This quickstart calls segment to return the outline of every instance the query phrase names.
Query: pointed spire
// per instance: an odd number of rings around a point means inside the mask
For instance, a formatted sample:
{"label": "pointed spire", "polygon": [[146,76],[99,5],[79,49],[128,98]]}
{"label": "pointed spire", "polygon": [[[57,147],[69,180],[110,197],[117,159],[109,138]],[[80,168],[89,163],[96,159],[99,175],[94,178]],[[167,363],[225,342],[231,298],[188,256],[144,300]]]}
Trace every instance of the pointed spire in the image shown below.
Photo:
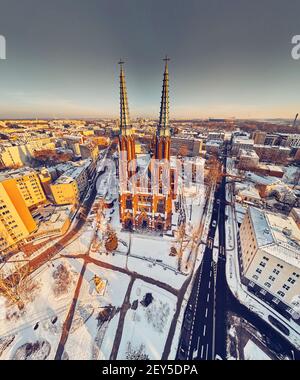
{"label": "pointed spire", "polygon": [[124,62],[121,60],[117,63],[120,65],[120,127],[121,131],[126,131],[127,128],[131,126],[128,124],[130,123],[129,114],[128,102],[126,85],[124,69],[123,66]]}
{"label": "pointed spire", "polygon": [[169,130],[169,78],[168,65],[168,61],[171,59],[166,56],[164,59],[165,63],[165,68],[164,70],[163,83],[161,100],[160,113],[158,127],[159,132],[163,132],[164,135],[166,133],[165,132]]}

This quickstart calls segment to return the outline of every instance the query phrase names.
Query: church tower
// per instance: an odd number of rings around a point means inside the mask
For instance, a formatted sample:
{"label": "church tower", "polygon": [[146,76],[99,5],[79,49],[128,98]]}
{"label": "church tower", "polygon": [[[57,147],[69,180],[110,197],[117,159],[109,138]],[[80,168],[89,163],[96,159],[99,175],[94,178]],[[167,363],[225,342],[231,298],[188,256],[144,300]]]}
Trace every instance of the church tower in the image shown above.
{"label": "church tower", "polygon": [[170,60],[167,56],[164,60],[165,62],[165,66],[163,78],[163,82],[161,100],[160,110],[159,121],[157,128],[155,139],[155,158],[160,160],[164,159],[166,160],[170,160],[170,136],[169,113],[169,82],[168,61]]}
{"label": "church tower", "polygon": [[134,174],[135,170],[135,157],[136,159],[135,150],[135,142],[132,127],[130,123],[128,101],[126,85],[125,76],[123,65],[125,62],[121,61],[119,62],[120,68],[120,119],[119,142],[119,147],[121,159],[127,162],[128,176],[129,178]]}

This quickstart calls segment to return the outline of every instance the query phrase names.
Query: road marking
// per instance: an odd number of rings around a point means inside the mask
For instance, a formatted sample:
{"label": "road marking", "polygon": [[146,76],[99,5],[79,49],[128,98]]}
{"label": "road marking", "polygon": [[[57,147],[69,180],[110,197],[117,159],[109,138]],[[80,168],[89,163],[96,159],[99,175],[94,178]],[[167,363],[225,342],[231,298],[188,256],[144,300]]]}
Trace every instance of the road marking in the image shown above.
{"label": "road marking", "polygon": [[206,308],[205,317],[206,318],[207,318],[208,312],[208,308]]}
{"label": "road marking", "polygon": [[206,361],[208,358],[208,343],[206,346]]}
{"label": "road marking", "polygon": [[208,293],[207,298],[207,302],[209,302],[209,299],[210,295]]}
{"label": "road marking", "polygon": [[209,281],[208,289],[209,288],[210,290],[211,285],[211,281]]}
{"label": "road marking", "polygon": [[206,330],[206,325],[204,325],[203,334],[203,336],[205,336]]}
{"label": "road marking", "polygon": [[203,357],[203,351],[204,347],[202,344],[201,349],[200,359],[201,358]]}

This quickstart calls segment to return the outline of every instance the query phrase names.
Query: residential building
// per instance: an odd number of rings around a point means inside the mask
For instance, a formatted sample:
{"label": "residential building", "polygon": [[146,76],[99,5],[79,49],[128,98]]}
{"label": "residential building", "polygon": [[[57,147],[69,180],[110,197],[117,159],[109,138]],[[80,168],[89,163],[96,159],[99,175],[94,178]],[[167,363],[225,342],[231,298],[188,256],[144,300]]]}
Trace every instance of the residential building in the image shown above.
{"label": "residential building", "polygon": [[254,140],[249,138],[245,136],[237,136],[233,138],[232,146],[232,150],[231,151],[233,156],[237,156],[239,153],[240,149],[242,149],[246,151],[253,150],[254,142]]}
{"label": "residential building", "polygon": [[50,186],[54,202],[59,205],[68,204],[77,204],[80,200],[87,189],[89,176],[92,164],[92,160],[90,159],[75,163],[77,164],[73,163],[72,167],[71,167],[59,177]]}
{"label": "residential building", "polygon": [[22,168],[16,171],[12,170],[7,172],[0,173],[0,181],[9,193],[13,196],[14,192],[19,191],[27,207],[30,209],[35,207],[46,202],[46,197],[40,182],[38,174],[34,170],[30,168]]}
{"label": "residential building", "polygon": [[0,181],[0,253],[1,253],[8,248],[18,243],[29,236],[36,228],[36,224],[30,213],[26,204],[20,192],[16,187],[12,193],[10,186],[4,186],[8,184]]}
{"label": "residential building", "polygon": [[261,210],[253,207],[249,207],[239,231],[240,243],[240,260],[242,268],[243,282],[247,285],[249,290],[279,311],[286,315],[291,315],[295,307],[299,311],[300,301],[299,291],[300,287],[300,231],[294,220],[290,217],[286,217]]}
{"label": "residential building", "polygon": [[270,162],[276,164],[286,164],[288,161],[291,150],[290,148],[286,147],[279,146],[263,145],[254,145],[253,148],[259,157],[260,161]]}
{"label": "residential building", "polygon": [[258,131],[254,132],[252,137],[254,141],[254,144],[257,144],[264,145],[267,134],[266,132],[262,131]]}
{"label": "residential building", "polygon": [[239,161],[238,164],[238,169],[243,170],[249,170],[253,169],[257,167],[259,163],[259,158],[257,154],[254,150],[248,150],[240,149],[238,156]]}

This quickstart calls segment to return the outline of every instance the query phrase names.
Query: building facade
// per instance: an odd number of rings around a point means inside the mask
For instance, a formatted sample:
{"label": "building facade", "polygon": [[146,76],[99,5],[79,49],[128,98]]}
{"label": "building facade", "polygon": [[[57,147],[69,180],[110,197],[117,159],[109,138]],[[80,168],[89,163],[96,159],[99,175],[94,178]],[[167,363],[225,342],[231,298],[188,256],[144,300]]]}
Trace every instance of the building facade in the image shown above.
{"label": "building facade", "polygon": [[278,310],[287,315],[291,315],[300,306],[300,297],[299,293],[300,285],[300,231],[294,220],[290,217],[286,217],[249,207],[241,225],[239,233],[240,239],[240,255],[243,277],[243,282],[247,284],[248,289]]}
{"label": "building facade", "polygon": [[12,171],[6,172],[0,175],[0,181],[10,194],[14,195],[14,192],[19,191],[27,207],[30,209],[35,207],[46,202],[46,197],[42,187],[40,181],[38,174],[32,169],[27,168],[23,168],[16,171]]}
{"label": "building facade", "polygon": [[2,182],[0,184],[0,253],[24,239],[28,237],[36,228],[36,224],[30,213],[26,204],[20,192],[16,187],[12,193],[10,186],[5,186],[8,185]]}
{"label": "building facade", "polygon": [[119,166],[120,186],[119,193],[120,215],[120,220],[124,228],[129,230],[140,229],[146,229],[162,231],[166,231],[171,228],[172,220],[172,201],[174,185],[174,170],[171,169],[170,162],[170,153],[171,137],[169,121],[169,83],[168,60],[166,57],[164,72],[159,121],[153,143],[153,149],[150,162],[142,169],[137,165],[135,146],[135,139],[129,117],[128,101],[123,62],[120,62],[120,119],[119,142]]}

